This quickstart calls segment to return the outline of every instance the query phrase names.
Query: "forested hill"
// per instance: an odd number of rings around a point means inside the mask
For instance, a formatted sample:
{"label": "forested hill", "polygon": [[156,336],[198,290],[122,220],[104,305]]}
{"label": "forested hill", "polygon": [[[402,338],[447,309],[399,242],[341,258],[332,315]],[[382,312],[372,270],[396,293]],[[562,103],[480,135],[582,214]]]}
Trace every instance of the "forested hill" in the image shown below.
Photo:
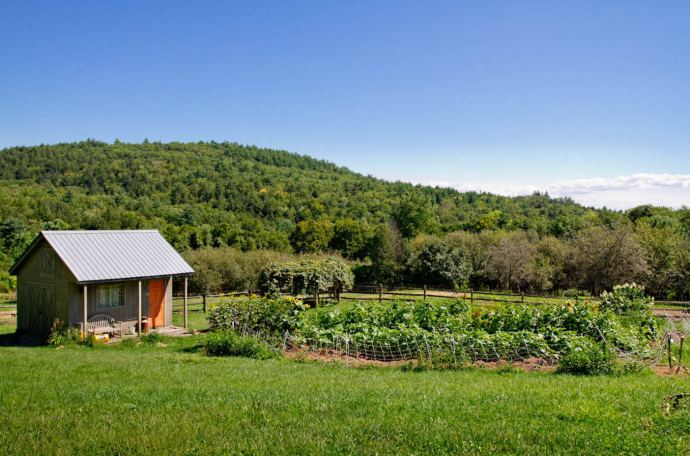
{"label": "forested hill", "polygon": [[[393,183],[356,173],[328,162],[288,152],[229,143],[156,143],[130,144],[118,142],[110,144],[89,139],[83,142],[48,146],[14,147],[0,151],[0,178],[3,184],[3,217],[19,217],[31,223],[61,220],[74,228],[128,228],[214,224],[225,222],[235,223],[251,217],[260,220],[267,229],[283,229],[299,221],[315,219],[365,219],[370,223],[379,223],[388,219],[402,196],[408,194],[425,194],[433,206],[441,230],[475,230],[488,223],[503,227],[514,226],[523,229],[548,230],[550,221],[560,216],[578,218],[591,211],[567,199],[554,199],[541,195],[513,198],[473,192],[460,193],[452,189],[417,186],[400,182]],[[9,204],[14,196],[28,196],[34,199],[23,204]]]}
{"label": "forested hill", "polygon": [[502,228],[528,229],[559,234],[577,227],[583,217],[592,217],[596,213],[567,199],[554,199],[541,195],[511,198],[484,193],[460,193],[452,189],[389,182],[356,173],[328,162],[288,152],[229,143],[107,143],[89,140],[78,143],[9,148],[0,151],[0,202],[3,219],[15,218],[24,221],[34,233],[45,226],[75,229],[131,229],[158,228],[182,248],[189,244],[191,235],[197,231],[195,243],[213,242],[209,235],[222,224],[228,224],[233,237],[222,240],[246,250],[256,248],[289,249],[288,234],[300,221],[353,219],[373,226],[388,221],[405,200],[432,210],[423,230],[440,232]]}

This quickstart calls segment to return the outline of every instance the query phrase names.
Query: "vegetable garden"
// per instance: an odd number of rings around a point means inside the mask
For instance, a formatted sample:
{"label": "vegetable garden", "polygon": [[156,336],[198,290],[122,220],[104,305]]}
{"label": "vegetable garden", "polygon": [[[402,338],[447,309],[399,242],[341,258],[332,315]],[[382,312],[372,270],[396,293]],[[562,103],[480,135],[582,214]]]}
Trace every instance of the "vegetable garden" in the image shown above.
{"label": "vegetable garden", "polygon": [[268,346],[293,356],[297,353],[327,359],[338,359],[346,363],[409,361],[440,367],[458,367],[477,362],[528,362],[535,365],[555,366],[573,372],[606,372],[638,369],[646,363],[657,363],[664,352],[663,338],[668,332],[650,312],[652,300],[644,297],[644,288],[625,284],[602,297],[602,302],[569,302],[544,306],[512,305],[500,306],[474,306],[464,299],[425,301],[396,300],[384,302],[358,302],[349,306],[327,301],[316,309],[293,297],[264,298],[256,296],[230,296],[210,310],[209,320],[214,329],[234,335],[226,337],[247,336],[262,340]]}

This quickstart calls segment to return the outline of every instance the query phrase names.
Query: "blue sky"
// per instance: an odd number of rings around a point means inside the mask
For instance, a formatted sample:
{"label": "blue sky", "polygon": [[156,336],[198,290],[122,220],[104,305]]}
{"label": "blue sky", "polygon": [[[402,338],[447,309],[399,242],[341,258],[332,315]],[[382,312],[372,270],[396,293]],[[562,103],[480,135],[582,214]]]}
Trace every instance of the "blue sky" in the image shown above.
{"label": "blue sky", "polygon": [[226,140],[288,150],[328,160],[362,173],[390,179],[516,194],[546,189],[556,196],[567,194],[586,204],[622,208],[647,202],[673,206],[690,205],[690,2],[625,1],[415,2],[396,1],[300,2],[95,2],[0,2],[0,139],[0,147],[74,141],[90,137],[105,141],[171,141]]}

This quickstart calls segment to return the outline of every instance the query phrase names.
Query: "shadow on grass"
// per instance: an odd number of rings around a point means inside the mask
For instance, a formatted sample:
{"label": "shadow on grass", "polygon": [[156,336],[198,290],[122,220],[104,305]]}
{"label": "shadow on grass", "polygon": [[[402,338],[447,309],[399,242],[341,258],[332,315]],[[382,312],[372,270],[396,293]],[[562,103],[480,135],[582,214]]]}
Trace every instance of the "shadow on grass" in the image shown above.
{"label": "shadow on grass", "polygon": [[28,347],[41,346],[46,344],[47,337],[33,334],[28,334],[21,331],[15,331],[14,333],[0,334],[0,346],[7,347]]}
{"label": "shadow on grass", "polygon": [[194,345],[185,347],[181,347],[176,350],[177,351],[182,353],[191,354],[196,354],[201,353],[201,349],[202,347],[200,343],[201,342],[196,342]]}

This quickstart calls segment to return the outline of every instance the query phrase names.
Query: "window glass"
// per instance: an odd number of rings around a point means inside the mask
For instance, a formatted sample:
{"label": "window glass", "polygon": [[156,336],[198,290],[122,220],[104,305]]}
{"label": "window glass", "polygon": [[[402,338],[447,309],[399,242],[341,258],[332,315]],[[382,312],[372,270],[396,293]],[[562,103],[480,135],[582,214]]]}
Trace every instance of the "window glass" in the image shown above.
{"label": "window glass", "polygon": [[123,294],[124,284],[117,284],[115,285],[99,285],[97,291],[97,299],[99,308],[115,307],[124,305],[124,292]]}
{"label": "window glass", "polygon": [[108,288],[106,287],[98,287],[97,294],[98,307],[100,308],[109,306],[108,299]]}
{"label": "window glass", "polygon": [[123,304],[122,300],[123,290],[122,291],[123,286],[122,285],[119,285],[115,286],[111,286],[110,289],[110,305],[113,306],[119,306]]}

